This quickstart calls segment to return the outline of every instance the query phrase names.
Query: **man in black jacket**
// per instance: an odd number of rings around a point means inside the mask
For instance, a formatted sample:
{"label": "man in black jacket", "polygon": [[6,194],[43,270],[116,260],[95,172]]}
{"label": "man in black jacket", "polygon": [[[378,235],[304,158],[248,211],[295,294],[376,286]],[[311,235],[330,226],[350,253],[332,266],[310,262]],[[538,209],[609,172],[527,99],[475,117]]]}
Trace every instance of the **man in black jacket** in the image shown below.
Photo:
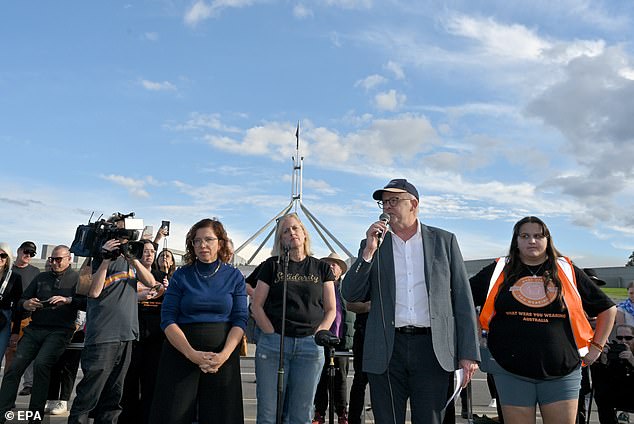
{"label": "man in black jacket", "polygon": [[18,304],[19,308],[32,312],[32,319],[18,345],[15,359],[5,374],[0,389],[0,420],[5,421],[5,412],[10,410],[15,401],[20,380],[25,370],[32,361],[34,365],[34,383],[30,399],[29,410],[36,414],[34,418],[43,416],[48,390],[49,377],[51,369],[65,350],[75,330],[75,321],[78,309],[85,309],[86,300],[75,295],[79,274],[70,268],[71,258],[68,246],[59,245],[55,248],[49,258],[51,271],[40,273],[25,290]]}

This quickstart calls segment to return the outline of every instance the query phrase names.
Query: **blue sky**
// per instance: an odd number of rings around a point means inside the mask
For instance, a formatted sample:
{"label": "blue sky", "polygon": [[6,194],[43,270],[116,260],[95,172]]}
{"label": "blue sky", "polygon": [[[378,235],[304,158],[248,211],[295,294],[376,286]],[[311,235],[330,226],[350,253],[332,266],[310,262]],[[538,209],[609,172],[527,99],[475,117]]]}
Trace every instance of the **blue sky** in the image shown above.
{"label": "blue sky", "polygon": [[[513,223],[525,215],[538,215],[550,226],[557,248],[583,266],[622,266],[634,249],[633,213],[634,125],[633,2],[576,1],[462,1],[324,0],[302,1],[217,0],[213,1],[5,2],[0,7],[0,144],[2,148],[0,237],[15,247],[25,239],[52,244],[71,243],[76,226],[87,221],[91,213],[134,212],[156,228],[164,218],[173,222],[169,246],[182,249],[187,228],[202,217],[218,216],[238,246],[290,202],[295,127],[300,121],[304,205],[355,254],[366,229],[381,213],[370,195],[392,178],[405,177],[417,186],[421,195],[421,221],[455,232],[467,260],[502,255],[508,250]],[[326,247],[316,242],[316,255],[327,255]]]}

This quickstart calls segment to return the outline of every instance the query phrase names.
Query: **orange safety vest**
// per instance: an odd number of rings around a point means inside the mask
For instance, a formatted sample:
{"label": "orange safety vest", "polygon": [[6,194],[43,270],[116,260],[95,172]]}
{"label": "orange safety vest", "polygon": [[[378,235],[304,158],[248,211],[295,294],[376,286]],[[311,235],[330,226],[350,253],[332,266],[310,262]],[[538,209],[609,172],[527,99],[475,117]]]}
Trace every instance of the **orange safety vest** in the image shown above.
{"label": "orange safety vest", "polygon": [[[590,343],[594,335],[594,332],[589,323],[583,309],[582,304],[581,297],[577,289],[576,280],[573,265],[569,258],[565,257],[561,257],[557,259],[558,276],[562,284],[562,291],[564,302],[567,308],[570,322],[575,341],[576,346],[581,357],[585,356],[588,352]],[[506,257],[497,258],[497,265],[491,278],[486,300],[479,317],[482,330],[489,332],[489,324],[495,313],[494,303],[501,284],[504,280],[504,276],[503,269],[507,261]]]}

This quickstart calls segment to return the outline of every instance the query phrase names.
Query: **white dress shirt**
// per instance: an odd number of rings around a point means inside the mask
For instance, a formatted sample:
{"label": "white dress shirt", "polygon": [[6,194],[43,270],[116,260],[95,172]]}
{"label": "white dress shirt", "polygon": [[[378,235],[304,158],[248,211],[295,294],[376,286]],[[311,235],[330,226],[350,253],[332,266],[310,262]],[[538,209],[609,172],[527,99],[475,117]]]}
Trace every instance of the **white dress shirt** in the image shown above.
{"label": "white dress shirt", "polygon": [[424,252],[420,225],[417,220],[417,231],[409,240],[404,241],[392,232],[392,240],[395,274],[395,327],[411,326],[422,327],[430,327],[429,302],[428,293],[425,281]]}

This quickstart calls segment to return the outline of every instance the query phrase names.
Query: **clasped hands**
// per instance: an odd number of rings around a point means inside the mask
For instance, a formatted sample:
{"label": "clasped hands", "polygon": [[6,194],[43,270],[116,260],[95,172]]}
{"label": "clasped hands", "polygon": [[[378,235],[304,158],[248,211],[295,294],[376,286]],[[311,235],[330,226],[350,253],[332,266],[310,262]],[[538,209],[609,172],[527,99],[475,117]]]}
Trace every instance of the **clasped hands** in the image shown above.
{"label": "clasped hands", "polygon": [[196,351],[193,356],[190,360],[198,365],[201,370],[206,373],[214,373],[218,372],[219,368],[223,365],[228,358],[228,354],[222,352],[218,353],[212,352]]}

